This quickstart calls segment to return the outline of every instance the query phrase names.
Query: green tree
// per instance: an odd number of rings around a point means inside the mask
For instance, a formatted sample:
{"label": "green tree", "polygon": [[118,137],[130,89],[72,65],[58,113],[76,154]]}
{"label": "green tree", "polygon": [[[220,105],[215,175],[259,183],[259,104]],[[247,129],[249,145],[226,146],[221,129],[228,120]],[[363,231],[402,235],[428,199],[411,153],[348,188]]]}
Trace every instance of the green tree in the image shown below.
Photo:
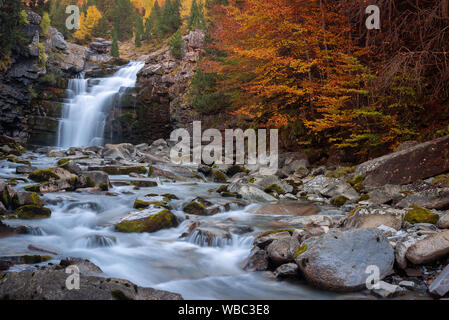
{"label": "green tree", "polygon": [[130,39],[133,37],[133,31],[135,23],[136,10],[133,4],[128,0],[116,0],[113,8],[111,14],[112,21],[117,33],[118,40],[122,41]]}
{"label": "green tree", "polygon": [[109,24],[106,16],[105,15],[100,18],[100,19],[93,29],[92,31],[92,35],[95,37],[105,37],[109,35]]}
{"label": "green tree", "polygon": [[118,58],[120,57],[118,43],[118,37],[116,29],[114,28],[112,32],[112,43],[110,55],[113,57]]}
{"label": "green tree", "polygon": [[140,47],[141,46],[141,42],[143,35],[144,31],[143,20],[141,16],[139,15],[138,14],[136,18],[135,33],[135,43],[136,47]]}
{"label": "green tree", "polygon": [[182,34],[180,29],[178,29],[171,37],[169,40],[170,51],[174,57],[179,58],[183,57],[182,56]]}
{"label": "green tree", "polygon": [[192,2],[190,14],[188,22],[188,29],[191,30],[200,29],[204,29],[205,27],[204,10],[202,4],[198,4],[196,0],[193,0]]}
{"label": "green tree", "polygon": [[8,0],[2,2],[0,13],[0,71],[6,71],[9,65],[10,59],[11,49],[15,46],[25,41],[23,34],[21,31],[23,22],[23,16],[22,12],[24,8],[22,2],[19,0]]}

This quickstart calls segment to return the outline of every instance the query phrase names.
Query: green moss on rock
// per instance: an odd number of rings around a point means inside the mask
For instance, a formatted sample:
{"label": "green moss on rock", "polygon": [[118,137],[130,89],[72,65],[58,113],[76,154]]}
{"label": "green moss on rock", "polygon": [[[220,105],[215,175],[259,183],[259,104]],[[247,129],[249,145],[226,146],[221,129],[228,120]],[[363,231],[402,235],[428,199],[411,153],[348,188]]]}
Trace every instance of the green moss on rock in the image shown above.
{"label": "green moss on rock", "polygon": [[170,193],[167,193],[162,195],[164,198],[168,198],[170,200],[179,200],[179,198],[175,195]]}
{"label": "green moss on rock", "polygon": [[301,254],[305,252],[307,250],[307,246],[304,242],[298,249],[295,253],[294,256],[295,259]]}
{"label": "green moss on rock", "polygon": [[355,190],[359,192],[363,190],[363,187],[364,189],[363,183],[365,179],[366,178],[360,175],[358,175],[354,177],[354,178],[347,181]]}
{"label": "green moss on rock", "polygon": [[439,215],[433,213],[429,210],[413,204],[411,209],[407,210],[407,213],[404,218],[405,220],[406,221],[412,224],[421,223],[428,223],[435,224],[437,223],[439,219]]}
{"label": "green moss on rock", "polygon": [[52,259],[53,258],[49,256],[33,255],[26,255],[22,256],[23,259],[25,264],[34,264],[44,262]]}
{"label": "green moss on rock", "polygon": [[213,179],[215,182],[224,183],[227,181],[227,177],[226,176],[223,172],[219,170],[215,170],[213,173]]}
{"label": "green moss on rock", "polygon": [[183,211],[190,214],[196,215],[200,215],[204,216],[209,214],[208,213],[204,205],[198,202],[195,202],[193,201],[184,206]]}
{"label": "green moss on rock", "polygon": [[328,171],[326,175],[326,177],[333,178],[340,178],[345,176],[354,172],[356,168],[356,166],[352,167],[341,167],[333,171]]}
{"label": "green moss on rock", "polygon": [[368,194],[363,194],[363,196],[362,194],[358,200],[358,202],[362,201],[366,201],[370,199],[370,195]]}
{"label": "green moss on rock", "polygon": [[119,232],[128,233],[141,233],[146,232],[150,233],[158,231],[162,229],[177,227],[179,223],[176,217],[172,212],[167,209],[164,209],[158,213],[144,218],[133,220],[129,220],[123,221],[115,225],[115,230]]}
{"label": "green moss on rock", "polygon": [[272,184],[268,186],[263,190],[267,193],[272,194],[276,193],[277,195],[285,194],[284,190],[278,185],[276,184]]}
{"label": "green moss on rock", "polygon": [[50,180],[56,180],[60,179],[60,177],[50,169],[39,169],[41,170],[37,170],[31,173],[29,176],[30,179],[36,182],[46,182]]}
{"label": "green moss on rock", "polygon": [[16,209],[16,213],[17,213],[19,219],[38,219],[49,218],[51,215],[51,210],[47,208],[35,205],[26,205],[20,207]]}
{"label": "green moss on rock", "polygon": [[148,173],[148,177],[151,177],[153,175],[154,171],[154,170],[153,166],[150,166],[149,169]]}
{"label": "green moss on rock", "polygon": [[139,188],[153,187],[157,187],[157,182],[153,181],[148,181],[138,180],[134,180],[136,181],[131,181],[131,185],[132,185]]}
{"label": "green moss on rock", "polygon": [[111,292],[112,297],[116,300],[133,300],[133,299],[127,296],[120,290],[115,290]]}
{"label": "green moss on rock", "polygon": [[228,186],[226,185],[221,185],[216,191],[217,193],[228,192]]}
{"label": "green moss on rock", "polygon": [[99,186],[100,190],[104,191],[108,191],[109,189],[109,188],[108,184],[103,182],[102,184],[101,182]]}
{"label": "green moss on rock", "polygon": [[332,198],[330,201],[331,204],[337,207],[340,207],[344,205],[349,199],[343,196],[339,196]]}

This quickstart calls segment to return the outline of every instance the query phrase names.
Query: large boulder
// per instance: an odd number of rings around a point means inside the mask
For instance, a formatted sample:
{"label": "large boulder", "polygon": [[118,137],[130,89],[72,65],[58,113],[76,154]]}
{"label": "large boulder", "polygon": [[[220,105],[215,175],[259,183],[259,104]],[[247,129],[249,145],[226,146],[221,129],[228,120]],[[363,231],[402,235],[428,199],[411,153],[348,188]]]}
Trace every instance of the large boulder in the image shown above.
{"label": "large boulder", "polygon": [[65,51],[58,57],[55,60],[56,67],[58,67],[62,70],[67,72],[78,73],[84,70],[89,50],[88,48],[72,43],[68,43]]}
{"label": "large boulder", "polygon": [[64,270],[34,270],[36,271],[15,272],[11,272],[4,275],[0,280],[0,297],[6,297],[12,300],[181,300],[182,298],[179,294],[148,288],[139,287],[127,280],[119,279],[107,279],[103,277],[80,275],[80,290],[70,290],[65,286],[68,275]]}
{"label": "large boulder", "polygon": [[431,262],[443,257],[449,254],[449,230],[434,234],[422,240],[418,241],[409,247],[406,253],[407,260],[417,265]]}
{"label": "large boulder", "polygon": [[340,291],[349,291],[361,289],[366,285],[366,280],[369,275],[366,271],[369,266],[376,266],[379,270],[379,276],[381,280],[392,271],[394,260],[394,250],[386,237],[379,231],[375,229],[359,229],[338,233],[329,233],[319,237],[310,238],[304,241],[296,254],[296,262],[306,278],[310,283],[322,289]]}
{"label": "large boulder", "polygon": [[378,187],[387,184],[407,184],[422,179],[432,177],[445,172],[449,170],[449,135],[441,138],[414,146],[410,148],[368,161],[358,166],[355,174],[365,176],[364,185],[368,187]]}

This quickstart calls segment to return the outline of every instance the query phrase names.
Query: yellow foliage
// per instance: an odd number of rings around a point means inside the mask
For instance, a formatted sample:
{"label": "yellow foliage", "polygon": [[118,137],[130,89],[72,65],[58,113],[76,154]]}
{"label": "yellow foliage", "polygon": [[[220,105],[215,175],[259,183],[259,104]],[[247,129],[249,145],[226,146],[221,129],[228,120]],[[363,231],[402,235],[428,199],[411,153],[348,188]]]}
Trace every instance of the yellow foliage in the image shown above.
{"label": "yellow foliage", "polygon": [[93,28],[97,25],[102,16],[100,12],[96,7],[97,6],[90,6],[87,11],[87,14],[82,13],[80,17],[79,26],[80,24],[80,28],[79,30],[75,32],[74,37],[79,40],[85,40],[90,38],[91,37]]}

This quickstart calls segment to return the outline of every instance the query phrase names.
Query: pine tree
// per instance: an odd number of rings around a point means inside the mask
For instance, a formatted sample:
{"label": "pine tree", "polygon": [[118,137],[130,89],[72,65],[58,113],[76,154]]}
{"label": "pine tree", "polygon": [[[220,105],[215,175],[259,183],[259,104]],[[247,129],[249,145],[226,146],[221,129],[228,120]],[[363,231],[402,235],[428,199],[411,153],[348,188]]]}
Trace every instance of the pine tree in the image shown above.
{"label": "pine tree", "polygon": [[112,32],[112,44],[110,54],[113,57],[118,58],[120,57],[118,43],[118,37],[117,32],[115,26]]}
{"label": "pine tree", "polygon": [[133,4],[128,0],[115,0],[115,4],[112,9],[111,14],[112,22],[116,29],[118,40],[122,41],[130,39],[133,37],[133,31],[135,23],[136,10]]}
{"label": "pine tree", "polygon": [[106,15],[103,15],[95,26],[92,30],[92,36],[95,37],[107,37],[109,34],[109,24]]}
{"label": "pine tree", "polygon": [[155,1],[154,5],[149,16],[149,23],[151,23],[151,29],[150,27],[151,33],[152,33],[157,36],[162,36],[161,32],[162,26],[161,28],[162,22],[162,9],[159,5],[158,1]]}
{"label": "pine tree", "polygon": [[135,43],[136,47],[140,47],[141,46],[141,42],[144,31],[143,21],[141,16],[139,15],[137,15],[135,29]]}
{"label": "pine tree", "polygon": [[203,29],[205,28],[205,24],[203,8],[202,4],[198,4],[196,0],[193,0],[192,3],[189,19],[188,24],[188,29],[191,30],[199,29]]}
{"label": "pine tree", "polygon": [[169,41],[170,51],[174,57],[179,58],[183,57],[182,56],[182,34],[180,29],[178,29],[172,36]]}
{"label": "pine tree", "polygon": [[0,16],[0,71],[5,71],[9,64],[10,60],[10,56],[12,47],[24,41],[24,38],[20,27],[23,19],[21,18],[22,14],[21,14],[24,8],[22,2],[19,0],[7,0],[1,5]]}
{"label": "pine tree", "polygon": [[153,24],[150,18],[148,17],[145,21],[145,25],[143,38],[146,40],[149,40],[151,38],[151,34],[153,30]]}

